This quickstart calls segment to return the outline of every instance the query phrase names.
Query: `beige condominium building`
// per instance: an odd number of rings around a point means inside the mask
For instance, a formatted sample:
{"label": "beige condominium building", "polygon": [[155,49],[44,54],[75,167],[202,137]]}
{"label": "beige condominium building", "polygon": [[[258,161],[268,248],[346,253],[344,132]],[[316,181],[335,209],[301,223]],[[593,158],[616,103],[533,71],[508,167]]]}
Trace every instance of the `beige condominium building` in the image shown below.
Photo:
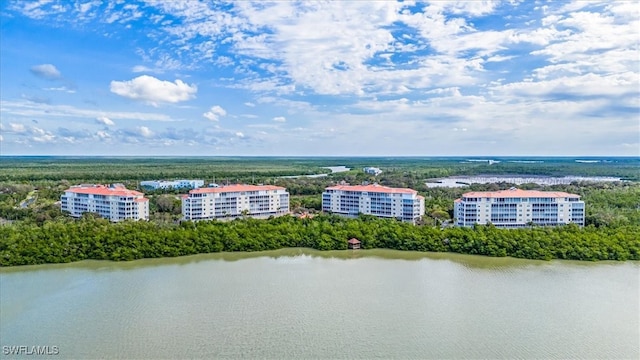
{"label": "beige condominium building", "polygon": [[86,185],[73,186],[65,191],[61,198],[61,210],[68,212],[74,217],[81,217],[85,212],[95,213],[111,221],[115,222],[127,219],[140,220],[148,220],[149,216],[149,202],[142,192],[127,189],[122,185],[112,185],[108,186],[104,185]]}
{"label": "beige condominium building", "polygon": [[326,188],[322,196],[322,207],[323,211],[346,216],[354,217],[360,214],[372,215],[383,218],[395,218],[407,222],[415,223],[424,213],[424,197],[418,195],[416,190],[405,188],[395,188],[373,184],[367,185],[339,185]]}
{"label": "beige condominium building", "polygon": [[562,192],[524,190],[513,188],[508,190],[483,192],[471,192],[463,194],[462,198],[455,200],[454,205],[454,212],[455,224],[459,226],[472,226],[476,224],[486,224],[490,223],[500,228],[515,228],[528,226],[533,224],[541,226],[552,226],[573,223],[584,227],[585,211],[585,202],[581,201],[579,195]]}
{"label": "beige condominium building", "polygon": [[230,185],[219,187],[209,187],[190,190],[188,194],[182,197],[182,212],[184,220],[232,219],[245,216],[260,218],[267,218],[271,216],[281,216],[289,213],[289,193],[282,187],[267,185]]}

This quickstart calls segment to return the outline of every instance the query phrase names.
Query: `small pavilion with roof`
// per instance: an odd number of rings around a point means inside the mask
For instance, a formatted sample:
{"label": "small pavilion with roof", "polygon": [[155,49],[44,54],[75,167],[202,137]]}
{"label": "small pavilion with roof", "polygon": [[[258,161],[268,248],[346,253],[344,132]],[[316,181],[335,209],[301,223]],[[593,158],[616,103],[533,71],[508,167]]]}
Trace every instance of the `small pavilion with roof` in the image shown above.
{"label": "small pavilion with roof", "polygon": [[361,241],[355,238],[350,238],[352,239],[348,240],[348,249],[354,249],[352,250],[360,249],[361,247]]}

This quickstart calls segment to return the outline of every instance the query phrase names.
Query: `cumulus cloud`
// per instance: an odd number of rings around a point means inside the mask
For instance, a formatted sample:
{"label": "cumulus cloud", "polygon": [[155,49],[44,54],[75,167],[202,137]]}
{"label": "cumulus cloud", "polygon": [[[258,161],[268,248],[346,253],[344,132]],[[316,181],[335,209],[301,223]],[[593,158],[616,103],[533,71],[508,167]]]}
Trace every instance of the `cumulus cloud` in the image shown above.
{"label": "cumulus cloud", "polygon": [[96,118],[96,122],[100,124],[103,124],[107,126],[114,126],[115,124],[112,120],[105,116],[100,116]]}
{"label": "cumulus cloud", "polygon": [[101,140],[106,140],[111,138],[111,136],[108,132],[104,131],[98,131],[97,133],[96,131],[96,136]]}
{"label": "cumulus cloud", "polygon": [[26,132],[26,128],[23,124],[15,123],[9,123],[9,127],[7,130],[7,131],[15,133],[22,133]]}
{"label": "cumulus cloud", "polygon": [[147,127],[143,126],[141,126],[137,128],[139,132],[139,134],[143,137],[148,138],[152,136],[153,136],[153,132]]}
{"label": "cumulus cloud", "polygon": [[190,85],[178,79],[173,82],[160,80],[154,77],[146,75],[143,75],[128,81],[111,81],[110,86],[111,92],[130,99],[144,101],[155,106],[159,103],[175,103],[189,100],[195,97],[198,87],[194,84]]}
{"label": "cumulus cloud", "polygon": [[61,73],[54,65],[50,64],[43,64],[39,65],[36,65],[30,68],[30,72],[34,75],[41,78],[48,80],[56,80],[62,77]]}
{"label": "cumulus cloud", "polygon": [[218,121],[220,117],[226,116],[227,112],[221,107],[217,105],[211,107],[209,111],[203,114],[203,116],[209,120],[214,121]]}
{"label": "cumulus cloud", "polygon": [[[215,86],[252,90],[239,94],[232,108],[260,106],[273,115],[266,125],[249,122],[238,129],[222,129],[214,123],[217,134],[203,134],[195,143],[220,146],[251,143],[256,133],[273,142],[265,151],[309,152],[308,141],[323,141],[323,148],[341,152],[348,143],[361,154],[413,154],[423,143],[431,143],[444,154],[508,152],[514,154],[637,153],[639,93],[637,49],[638,3],[630,1],[547,2],[533,5],[520,0],[500,1],[434,1],[417,3],[402,1],[362,2],[236,2],[230,3],[153,1],[142,7],[125,9],[126,2],[112,6],[106,3],[72,10],[62,2],[13,2],[7,12],[19,12],[36,20],[45,11],[51,23],[74,25],[82,15],[95,17],[94,21],[116,25],[94,27],[114,35],[138,11],[150,12],[139,18],[142,26],[154,23],[137,52],[141,65],[128,69],[138,73],[216,67],[221,71]],[[2,118],[22,120],[71,117],[89,119],[105,116],[116,120],[137,117],[153,120],[172,120],[165,114],[113,113],[38,103],[38,98],[18,104],[1,100]],[[175,89],[179,82],[164,82],[149,76],[116,83],[125,87],[120,95],[154,104],[167,101],[153,89],[147,94],[133,86],[139,83],[166,83]],[[143,138],[144,130],[133,128],[125,135],[139,140],[142,147],[152,143],[183,144],[184,128],[165,133],[156,127],[150,138]],[[188,115],[218,121],[228,113],[218,105],[208,109],[198,108]],[[126,134],[113,130],[113,141]],[[24,135],[8,132],[5,139]],[[487,15],[504,21],[485,21]],[[251,114],[240,114],[239,118],[256,118]],[[570,132],[574,135],[565,142],[563,136]],[[61,6],[69,10],[58,17]]]}
{"label": "cumulus cloud", "polygon": [[43,143],[49,143],[54,142],[55,138],[56,139],[54,135],[49,133],[46,133],[39,136],[34,136],[32,139],[33,141]]}

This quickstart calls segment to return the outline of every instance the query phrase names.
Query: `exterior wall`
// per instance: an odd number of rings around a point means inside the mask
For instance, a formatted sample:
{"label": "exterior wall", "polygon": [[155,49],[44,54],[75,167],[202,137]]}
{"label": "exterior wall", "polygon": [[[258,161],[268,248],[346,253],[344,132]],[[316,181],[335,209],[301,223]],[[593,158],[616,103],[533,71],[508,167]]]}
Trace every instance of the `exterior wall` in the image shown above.
{"label": "exterior wall", "polygon": [[490,223],[498,227],[509,228],[526,227],[532,223],[541,226],[552,226],[573,223],[584,227],[585,204],[577,195],[550,193],[546,195],[541,192],[536,192],[531,196],[526,196],[526,191],[518,190],[522,192],[522,196],[493,196],[488,193],[473,193],[469,196],[465,195],[454,203],[454,215],[457,226],[472,226],[476,224],[485,224]]}
{"label": "exterior wall", "polygon": [[366,167],[362,169],[364,170],[363,171],[368,174],[374,175],[376,176],[382,173],[382,170],[378,169],[380,168],[370,167]]}
{"label": "exterior wall", "polygon": [[194,189],[204,186],[204,180],[176,180],[174,181],[144,181],[140,182],[140,186],[148,187],[154,189],[164,189],[175,188],[173,189],[186,188]]}
{"label": "exterior wall", "polygon": [[[391,188],[379,187],[377,188],[372,188],[376,191],[346,190],[342,190],[327,188],[322,196],[322,207],[323,211],[351,217],[355,217],[361,214],[372,215],[383,218],[398,218],[406,222],[415,223],[424,213],[424,198],[420,196],[414,191],[408,191],[404,193],[396,192]],[[349,188],[344,185],[343,188]]]}
{"label": "exterior wall", "polygon": [[[252,186],[247,186],[243,189],[225,191],[225,187],[206,189],[199,189],[211,191],[192,191],[182,199],[182,213],[185,220],[234,219],[239,217],[248,216],[256,218],[267,218],[271,216],[281,216],[289,213],[289,193],[283,188]],[[240,186],[233,186],[230,188],[237,188]]]}
{"label": "exterior wall", "polygon": [[[115,222],[127,219],[140,220],[148,220],[149,214],[149,204],[148,199],[144,198],[142,194],[124,189],[112,189],[101,186],[82,186],[69,188],[61,197],[61,210],[69,212],[72,217],[81,217],[83,213],[87,212],[96,213],[102,217]],[[113,191],[113,195],[108,193]]]}

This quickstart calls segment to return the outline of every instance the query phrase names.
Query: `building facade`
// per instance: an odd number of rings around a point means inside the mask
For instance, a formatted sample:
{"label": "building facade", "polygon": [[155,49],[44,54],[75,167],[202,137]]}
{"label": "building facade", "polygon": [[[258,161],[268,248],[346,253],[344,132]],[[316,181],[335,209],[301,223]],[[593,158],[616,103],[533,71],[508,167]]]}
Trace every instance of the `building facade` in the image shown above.
{"label": "building facade", "polygon": [[149,200],[145,198],[143,193],[127,189],[121,185],[113,185],[109,186],[92,184],[86,185],[73,186],[65,191],[61,198],[61,210],[69,212],[72,217],[81,217],[84,212],[95,213],[111,221],[115,222],[127,219],[140,220],[148,220],[149,216]]}
{"label": "building facade", "polygon": [[204,180],[188,180],[183,179],[183,180],[164,181],[164,180],[141,181],[139,186],[141,186],[156,190],[157,189],[195,189],[204,186]]}
{"label": "building facade", "polygon": [[513,189],[489,192],[473,192],[465,193],[461,199],[457,199],[454,203],[454,218],[457,226],[472,226],[476,224],[486,224],[490,223],[500,228],[515,228],[529,226],[533,224],[541,226],[552,226],[573,223],[584,227],[585,211],[585,204],[578,195],[562,192],[553,192]]}
{"label": "building facade", "polygon": [[322,207],[323,211],[337,214],[345,216],[355,217],[361,214],[372,215],[383,218],[396,218],[406,222],[415,223],[424,213],[424,197],[417,194],[417,191],[405,188],[393,188],[375,184],[373,185],[340,185],[326,188],[322,196]]}
{"label": "building facade", "polygon": [[382,170],[378,168],[374,167],[366,167],[362,169],[365,173],[376,176],[382,173]]}
{"label": "building facade", "polygon": [[267,218],[271,216],[281,216],[289,213],[289,194],[284,187],[264,185],[231,185],[229,186],[215,187],[194,189],[182,197],[182,212],[184,220],[234,219],[239,217],[248,216],[258,218]]}

